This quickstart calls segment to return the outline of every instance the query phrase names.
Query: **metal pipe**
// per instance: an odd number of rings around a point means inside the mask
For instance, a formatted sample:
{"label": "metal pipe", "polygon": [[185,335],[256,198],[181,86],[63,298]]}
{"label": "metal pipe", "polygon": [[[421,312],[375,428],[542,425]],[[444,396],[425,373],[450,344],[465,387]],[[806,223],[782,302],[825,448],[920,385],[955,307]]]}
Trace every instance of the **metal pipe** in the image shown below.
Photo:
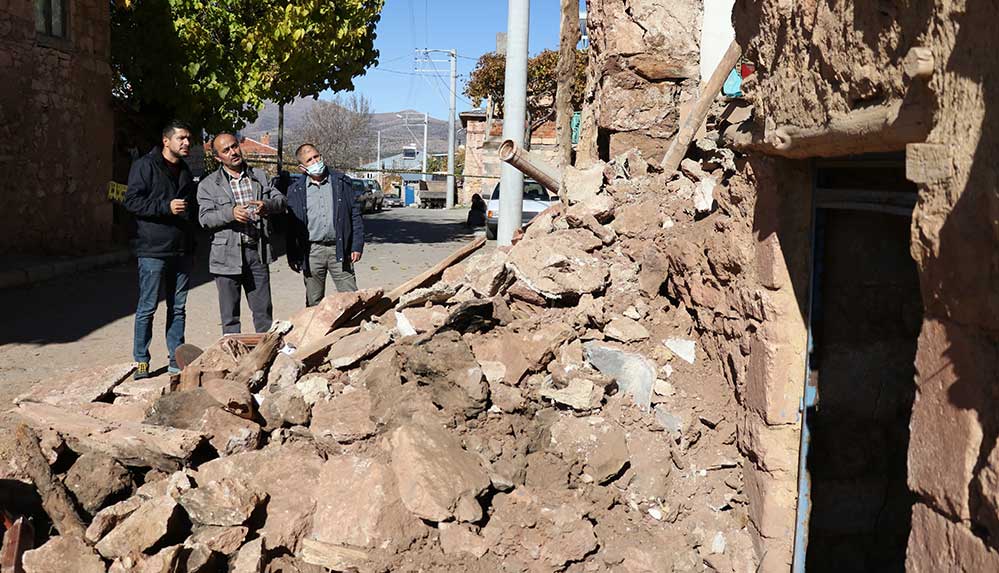
{"label": "metal pipe", "polygon": [[[508,0],[508,17],[503,122],[503,140],[511,140],[519,146],[524,146],[526,111],[527,67],[529,24],[529,0]],[[511,246],[514,233],[522,226],[523,196],[523,173],[508,163],[502,163],[501,168],[501,188],[497,237],[497,245],[502,246]]]}
{"label": "metal pipe", "polygon": [[506,140],[499,146],[498,153],[499,159],[512,166],[536,181],[553,193],[558,193],[561,179],[557,169],[541,160],[532,153],[521,148],[513,140]]}
{"label": "metal pipe", "polygon": [[449,125],[447,168],[448,172],[447,179],[445,206],[448,210],[454,207],[455,195],[455,133],[456,99],[457,55],[455,50],[451,49],[449,54],[451,67]]}

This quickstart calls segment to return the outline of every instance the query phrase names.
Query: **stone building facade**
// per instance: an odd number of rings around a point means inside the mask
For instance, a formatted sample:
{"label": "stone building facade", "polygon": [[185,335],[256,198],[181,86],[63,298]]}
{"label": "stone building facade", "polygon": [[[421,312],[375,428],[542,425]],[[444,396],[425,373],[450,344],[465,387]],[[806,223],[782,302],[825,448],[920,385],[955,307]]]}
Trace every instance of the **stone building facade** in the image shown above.
{"label": "stone building facade", "polygon": [[112,205],[106,196],[112,168],[113,120],[111,94],[109,3],[99,0],[36,0],[0,3],[0,98],[0,167],[4,191],[0,197],[0,253],[35,254],[79,254],[107,249],[111,239]]}
{"label": "stone building facade", "polygon": [[[826,570],[999,571],[999,395],[994,391],[999,362],[999,172],[995,105],[997,37],[989,24],[999,18],[999,5],[983,1],[794,2],[737,0],[732,18],[744,60],[756,65],[756,73],[742,87],[752,118],[730,124],[716,117],[716,143],[740,152],[714,196],[724,216],[713,220],[715,234],[676,236],[661,230],[639,265],[669,270],[667,294],[690,313],[698,340],[729,384],[741,410],[738,431],[750,530],[763,571]],[[577,164],[612,159],[633,146],[658,161],[696,87],[698,2],[589,1],[591,48],[587,104]]]}

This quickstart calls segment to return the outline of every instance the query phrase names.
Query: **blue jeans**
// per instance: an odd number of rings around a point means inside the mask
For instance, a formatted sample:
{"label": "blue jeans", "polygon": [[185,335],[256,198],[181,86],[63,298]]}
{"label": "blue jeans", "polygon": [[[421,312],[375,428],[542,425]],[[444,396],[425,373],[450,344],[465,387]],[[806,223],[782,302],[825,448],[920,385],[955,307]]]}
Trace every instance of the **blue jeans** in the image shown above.
{"label": "blue jeans", "polygon": [[138,257],[139,289],[138,303],[135,315],[133,357],[136,362],[150,362],[149,346],[152,336],[152,324],[161,288],[165,291],[166,311],[166,342],[170,366],[176,367],[175,351],[178,346],[184,343],[185,319],[185,309],[191,269],[193,260],[193,256],[175,256],[166,258]]}

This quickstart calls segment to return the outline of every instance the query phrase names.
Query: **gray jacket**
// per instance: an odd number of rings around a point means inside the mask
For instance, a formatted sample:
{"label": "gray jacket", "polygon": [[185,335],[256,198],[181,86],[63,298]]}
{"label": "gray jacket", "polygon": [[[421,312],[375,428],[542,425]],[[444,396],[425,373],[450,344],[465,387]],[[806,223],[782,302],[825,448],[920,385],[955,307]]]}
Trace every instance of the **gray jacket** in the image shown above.
{"label": "gray jacket", "polygon": [[[236,204],[227,176],[220,168],[204,178],[198,186],[199,222],[205,228],[213,232],[209,263],[210,273],[218,275],[238,275],[242,273],[242,249],[238,223],[234,220],[233,209]],[[283,213],[286,208],[286,198],[267,181],[265,172],[246,165],[247,173],[250,177],[255,199],[262,200],[268,215],[263,217],[257,224],[260,231],[260,238],[258,242],[258,252],[261,260],[267,265],[274,260],[271,244],[272,227],[269,217]]]}

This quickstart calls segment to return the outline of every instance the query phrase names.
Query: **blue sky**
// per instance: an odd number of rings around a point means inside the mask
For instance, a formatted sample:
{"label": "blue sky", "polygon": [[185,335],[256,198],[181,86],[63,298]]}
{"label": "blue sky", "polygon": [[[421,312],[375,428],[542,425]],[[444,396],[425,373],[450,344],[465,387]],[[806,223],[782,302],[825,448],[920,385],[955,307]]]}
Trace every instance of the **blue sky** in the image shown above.
{"label": "blue sky", "polygon": [[[463,94],[464,83],[479,56],[495,50],[496,33],[506,31],[507,17],[507,0],[386,0],[377,28],[376,49],[380,51],[379,65],[368,70],[366,75],[355,80],[355,91],[368,97],[376,113],[413,109],[441,119],[447,119],[449,100],[449,63],[432,64],[440,71],[435,79],[434,74],[415,74],[415,48],[456,49],[458,54],[457,108],[459,112],[473,108]],[[557,49],[559,37],[559,0],[530,0],[529,54],[533,55],[545,49]],[[447,60],[447,54],[433,54],[434,59]]]}

